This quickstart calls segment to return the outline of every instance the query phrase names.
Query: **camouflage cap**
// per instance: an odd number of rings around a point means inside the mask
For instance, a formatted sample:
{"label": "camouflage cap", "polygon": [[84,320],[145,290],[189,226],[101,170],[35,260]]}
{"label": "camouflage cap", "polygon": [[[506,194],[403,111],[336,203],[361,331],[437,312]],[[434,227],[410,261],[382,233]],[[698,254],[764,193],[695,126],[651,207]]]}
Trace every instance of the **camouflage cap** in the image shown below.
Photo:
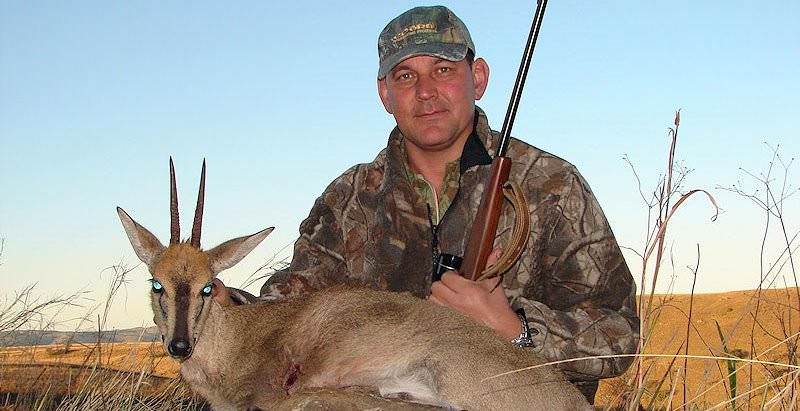
{"label": "camouflage cap", "polygon": [[410,9],[389,22],[379,35],[378,42],[379,66],[378,79],[383,78],[401,61],[417,55],[426,55],[438,57],[452,61],[459,61],[465,58],[468,50],[476,51],[469,33],[465,25],[454,13],[444,6],[429,6]]}

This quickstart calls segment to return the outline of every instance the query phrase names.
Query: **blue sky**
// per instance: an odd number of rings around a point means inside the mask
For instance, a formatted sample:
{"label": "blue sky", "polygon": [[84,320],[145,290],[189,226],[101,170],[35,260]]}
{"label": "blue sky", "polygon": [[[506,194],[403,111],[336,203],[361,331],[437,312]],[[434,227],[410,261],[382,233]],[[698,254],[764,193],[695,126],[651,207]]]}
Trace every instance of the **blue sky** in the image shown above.
{"label": "blue sky", "polygon": [[[168,156],[175,158],[185,233],[190,222],[202,158],[208,161],[206,212],[203,243],[206,247],[274,224],[276,231],[244,262],[221,277],[234,286],[296,237],[298,225],[328,182],[354,163],[369,162],[384,145],[394,120],[382,110],[375,90],[377,34],[392,17],[419,3],[405,2],[205,2],[8,2],[0,3],[0,236],[6,239],[0,275],[0,295],[35,281],[42,293],[104,288],[103,268],[121,262],[137,263],[113,209],[118,204],[165,242],[168,235]],[[701,244],[702,259],[698,290],[715,291],[751,288],[757,285],[762,216],[744,200],[713,188],[737,182],[739,166],[755,171],[765,168],[771,154],[763,142],[780,144],[787,159],[800,153],[796,121],[800,116],[800,34],[798,2],[610,2],[550,1],[514,134],[577,165],[594,189],[621,244],[640,249],[646,215],[630,171],[621,158],[628,153],[646,182],[656,179],[666,160],[666,130],[677,107],[684,111],[677,156],[693,169],[686,186],[710,189],[726,211],[712,224],[708,204],[695,198],[675,222],[671,243],[675,256],[675,290],[688,291],[692,278],[684,266],[694,264],[695,244]],[[490,88],[480,102],[495,128],[500,127],[534,7],[533,2],[446,2],[469,26],[478,52],[491,66]],[[149,323],[144,267],[133,273],[127,302],[112,313],[114,323],[123,326]],[[793,198],[785,208],[790,230],[797,230],[798,200]],[[629,254],[632,271],[638,272],[635,258]]]}

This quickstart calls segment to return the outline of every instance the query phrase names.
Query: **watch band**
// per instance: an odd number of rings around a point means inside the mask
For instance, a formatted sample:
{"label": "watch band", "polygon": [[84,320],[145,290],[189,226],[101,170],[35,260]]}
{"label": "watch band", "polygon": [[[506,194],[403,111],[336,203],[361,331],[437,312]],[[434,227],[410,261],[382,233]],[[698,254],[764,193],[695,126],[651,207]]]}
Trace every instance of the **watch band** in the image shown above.
{"label": "watch band", "polygon": [[[532,339],[531,331],[524,309],[521,307],[514,311],[520,320],[522,328],[520,335],[515,338],[511,341],[514,345],[521,348],[530,347],[534,347],[535,345]],[[537,335],[539,330],[536,330]]]}

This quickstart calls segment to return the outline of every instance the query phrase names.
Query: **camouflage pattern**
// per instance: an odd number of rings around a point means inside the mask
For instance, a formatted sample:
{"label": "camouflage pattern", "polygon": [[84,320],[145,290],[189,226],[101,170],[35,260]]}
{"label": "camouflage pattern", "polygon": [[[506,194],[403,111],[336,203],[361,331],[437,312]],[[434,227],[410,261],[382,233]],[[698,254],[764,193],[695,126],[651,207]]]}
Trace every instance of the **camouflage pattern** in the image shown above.
{"label": "camouflage pattern", "polygon": [[[512,307],[524,307],[534,333],[535,350],[546,359],[553,360],[598,355],[627,354],[635,352],[639,335],[638,317],[635,308],[635,285],[608,223],[588,185],[572,164],[514,138],[507,153],[514,160],[510,176],[523,187],[530,210],[531,230],[528,246],[515,266],[504,276],[503,285]],[[339,283],[353,283],[381,289],[409,292],[423,299],[430,294],[432,257],[431,246],[432,234],[429,225],[426,202],[411,185],[406,172],[402,133],[395,127],[390,136],[388,145],[372,163],[355,165],[330,184],[316,202],[308,217],[302,224],[290,268],[273,275],[261,289],[262,298],[273,299],[300,294]],[[463,255],[467,234],[483,191],[498,134],[490,130],[484,113],[476,108],[476,129],[462,154],[460,182],[456,179],[452,203],[442,217],[439,226],[439,244],[442,252]],[[631,364],[632,358],[611,358],[568,362],[559,366],[573,382],[584,380],[596,386],[596,379],[620,375]],[[509,242],[514,220],[512,207],[505,207],[499,223],[495,246]],[[479,158],[478,165],[467,164],[467,158]]]}
{"label": "camouflage pattern", "polygon": [[[416,200],[431,207],[431,221],[435,224],[439,224],[441,217],[449,207],[454,197],[458,190],[460,175],[459,169],[460,161],[454,161],[446,164],[445,173],[439,195],[438,195],[432,185],[420,174],[416,172],[409,166],[407,161],[404,161],[404,171],[407,179],[412,188],[417,194]],[[400,144],[402,158],[408,160],[405,154],[404,145]]]}
{"label": "camouflage pattern", "polygon": [[379,36],[378,43],[379,66],[378,79],[385,77],[393,67],[403,60],[413,56],[422,55],[429,55],[452,61],[461,61],[470,49],[475,54],[475,48],[468,30],[462,21],[451,11],[443,6],[432,6],[430,7],[416,7],[400,15],[388,23]]}

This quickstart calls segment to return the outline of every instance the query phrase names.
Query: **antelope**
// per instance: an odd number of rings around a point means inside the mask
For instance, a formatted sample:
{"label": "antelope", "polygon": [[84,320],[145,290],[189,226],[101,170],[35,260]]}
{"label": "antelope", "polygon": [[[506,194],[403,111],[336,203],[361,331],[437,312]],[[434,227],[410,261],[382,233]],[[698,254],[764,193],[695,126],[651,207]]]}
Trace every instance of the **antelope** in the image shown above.
{"label": "antelope", "polygon": [[[527,351],[516,347],[491,330],[448,308],[402,293],[347,286],[334,286],[302,297],[229,306],[219,304],[213,297],[218,292],[215,277],[244,258],[272,231],[272,227],[225,242],[207,251],[200,247],[206,168],[204,159],[191,237],[181,243],[174,164],[170,158],[171,235],[169,245],[164,247],[155,236],[117,206],[117,212],[135,253],[148,268],[151,275],[151,305],[165,350],[180,363],[180,373],[194,391],[203,397],[216,409],[270,409],[299,390],[318,387],[337,388],[357,386],[369,388],[385,396],[453,409],[490,410],[574,410],[591,409],[582,394],[558,372]],[[532,366],[538,367],[503,375],[498,375]]]}

